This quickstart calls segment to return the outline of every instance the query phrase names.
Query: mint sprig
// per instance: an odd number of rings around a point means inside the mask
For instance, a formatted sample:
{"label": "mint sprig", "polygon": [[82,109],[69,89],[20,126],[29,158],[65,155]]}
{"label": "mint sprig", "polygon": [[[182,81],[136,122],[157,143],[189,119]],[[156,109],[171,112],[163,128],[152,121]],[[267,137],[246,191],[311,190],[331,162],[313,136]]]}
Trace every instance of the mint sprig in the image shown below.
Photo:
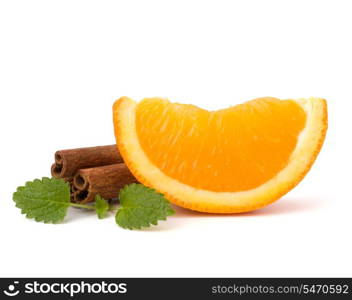
{"label": "mint sprig", "polygon": [[95,196],[98,201],[96,205],[87,205],[70,202],[70,189],[69,184],[62,179],[44,177],[41,179],[35,179],[34,181],[28,182],[23,186],[18,187],[16,192],[13,195],[13,199],[16,203],[16,207],[20,208],[22,213],[26,215],[26,216],[39,222],[50,223],[56,224],[62,222],[67,214],[68,207],[77,207],[91,210],[95,210],[99,218],[104,217],[110,207],[103,204],[106,201],[99,196]]}
{"label": "mint sprig", "polygon": [[110,208],[110,207],[107,201],[99,195],[96,195],[95,198],[95,210],[97,215],[99,219],[102,219],[106,217],[108,212]]}
{"label": "mint sprig", "polygon": [[134,229],[140,229],[143,227],[148,227],[152,224],[157,225],[159,220],[166,220],[166,217],[174,214],[174,211],[169,203],[164,196],[156,191],[141,184],[131,184],[124,187],[119,194],[119,198],[121,206],[117,212],[115,218],[117,224],[123,228]]}
{"label": "mint sprig", "polygon": [[[23,186],[18,187],[13,196],[16,205],[27,218],[31,218],[38,222],[51,223],[57,224],[63,221],[67,213],[69,207],[76,207],[95,211],[99,219],[105,218],[111,208],[107,201],[98,194],[95,198],[95,204],[89,205],[70,202],[70,189],[69,184],[62,179],[42,177],[44,178],[28,182]],[[117,211],[115,218],[117,224],[123,228],[134,229],[139,229],[153,225],[157,225],[159,220],[166,220],[166,217],[174,214],[174,210],[164,196],[156,191],[141,184],[131,184],[126,186],[119,192],[120,207]]]}
{"label": "mint sprig", "polygon": [[32,218],[39,222],[50,223],[58,223],[62,222],[67,213],[67,210],[70,205],[70,192],[68,184],[64,182],[64,180],[43,177],[42,180],[36,179],[32,182],[28,182],[23,186],[18,187],[16,192],[13,195],[13,199],[16,203],[16,207],[20,208],[22,213],[26,215],[28,218]]}

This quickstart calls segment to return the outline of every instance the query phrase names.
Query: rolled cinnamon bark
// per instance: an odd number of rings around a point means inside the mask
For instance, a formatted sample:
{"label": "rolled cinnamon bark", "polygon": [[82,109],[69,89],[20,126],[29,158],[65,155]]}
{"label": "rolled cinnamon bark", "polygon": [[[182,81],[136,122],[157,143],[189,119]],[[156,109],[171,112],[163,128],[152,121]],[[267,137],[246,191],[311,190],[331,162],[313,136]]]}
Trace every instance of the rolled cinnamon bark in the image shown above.
{"label": "rolled cinnamon bark", "polygon": [[55,154],[55,162],[51,168],[51,173],[53,177],[60,178],[70,177],[74,176],[79,169],[96,167],[120,163],[124,162],[118,150],[116,145],[108,145],[106,146],[102,146],[82,148],[62,150],[57,151]]}
{"label": "rolled cinnamon bark", "polygon": [[138,182],[124,163],[121,163],[104,166],[84,169],[80,169],[74,177],[72,185],[73,185],[73,201],[80,203],[85,203],[94,201],[97,194],[106,199],[112,199],[118,197],[119,190],[127,184]]}

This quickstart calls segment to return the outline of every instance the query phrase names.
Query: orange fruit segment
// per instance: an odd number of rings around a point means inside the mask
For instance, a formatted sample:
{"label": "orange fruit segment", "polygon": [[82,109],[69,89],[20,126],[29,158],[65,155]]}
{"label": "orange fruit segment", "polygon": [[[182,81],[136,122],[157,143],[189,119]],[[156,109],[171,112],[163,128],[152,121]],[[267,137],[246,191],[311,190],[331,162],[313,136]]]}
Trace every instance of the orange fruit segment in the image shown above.
{"label": "orange fruit segment", "polygon": [[183,207],[203,212],[224,213],[235,213],[249,211],[260,208],[278,199],[298,184],[309,170],[321,148],[327,128],[327,106],[325,100],[318,98],[281,100],[269,97],[256,99],[229,108],[216,111],[208,111],[192,105],[173,103],[161,98],[147,98],[138,103],[126,97],[122,97],[114,103],[113,112],[115,133],[117,144],[126,164],[137,179],[144,184],[151,187],[164,194],[172,202]]}

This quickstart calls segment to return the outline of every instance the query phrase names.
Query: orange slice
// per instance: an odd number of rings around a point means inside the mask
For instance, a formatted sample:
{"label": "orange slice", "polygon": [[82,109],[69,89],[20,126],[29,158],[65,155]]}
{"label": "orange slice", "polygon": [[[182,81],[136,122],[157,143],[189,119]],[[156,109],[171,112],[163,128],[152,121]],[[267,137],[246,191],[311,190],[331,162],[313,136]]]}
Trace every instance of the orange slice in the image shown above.
{"label": "orange slice", "polygon": [[192,105],[172,103],[167,100],[158,98],[147,98],[138,103],[126,97],[122,97],[114,103],[113,111],[115,135],[118,147],[125,162],[136,178],[142,183],[153,188],[162,193],[172,202],[180,206],[198,211],[214,213],[238,213],[258,209],[278,199],[299,183],[311,167],[319,152],[324,140],[327,128],[327,106],[325,100],[318,98],[291,100],[281,100],[274,98],[261,98],[228,108],[216,111],[208,111]]}

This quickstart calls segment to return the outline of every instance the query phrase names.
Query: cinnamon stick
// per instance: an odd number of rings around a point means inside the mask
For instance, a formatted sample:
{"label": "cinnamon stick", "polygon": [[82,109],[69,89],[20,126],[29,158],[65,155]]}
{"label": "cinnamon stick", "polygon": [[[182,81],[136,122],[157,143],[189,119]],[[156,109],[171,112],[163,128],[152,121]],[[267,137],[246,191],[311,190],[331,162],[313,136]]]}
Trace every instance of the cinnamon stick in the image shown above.
{"label": "cinnamon stick", "polygon": [[120,189],[127,184],[138,182],[124,163],[120,163],[104,166],[84,169],[80,169],[74,177],[72,185],[73,185],[73,202],[85,203],[94,201],[97,194],[106,199],[110,199],[117,198]]}
{"label": "cinnamon stick", "polygon": [[60,150],[55,153],[55,162],[51,168],[51,173],[53,177],[60,178],[72,177],[76,174],[79,169],[86,168],[109,165],[124,162],[118,150],[116,145],[106,145],[108,146],[103,146],[80,148],[74,149]]}

